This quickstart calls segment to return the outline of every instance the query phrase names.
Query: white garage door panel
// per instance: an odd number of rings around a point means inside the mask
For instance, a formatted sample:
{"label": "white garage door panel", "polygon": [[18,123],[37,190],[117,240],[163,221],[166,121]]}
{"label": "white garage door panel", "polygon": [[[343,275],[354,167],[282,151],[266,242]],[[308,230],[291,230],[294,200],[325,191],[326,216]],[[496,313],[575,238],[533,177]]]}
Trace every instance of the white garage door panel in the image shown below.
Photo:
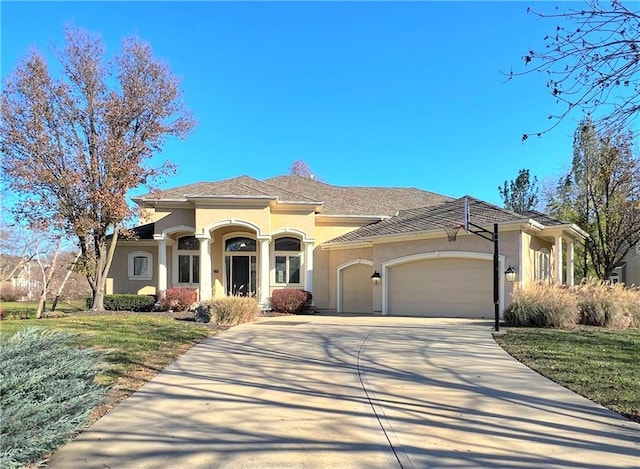
{"label": "white garage door panel", "polygon": [[492,262],[487,260],[448,258],[438,258],[412,262],[391,267],[389,271],[388,294],[388,306],[389,314],[403,315],[489,317],[493,312],[493,295]]}
{"label": "white garage door panel", "polygon": [[349,266],[342,270],[342,312],[349,313],[371,313],[373,309],[372,306],[372,283],[370,279],[371,273],[371,266],[364,264],[357,264]]}

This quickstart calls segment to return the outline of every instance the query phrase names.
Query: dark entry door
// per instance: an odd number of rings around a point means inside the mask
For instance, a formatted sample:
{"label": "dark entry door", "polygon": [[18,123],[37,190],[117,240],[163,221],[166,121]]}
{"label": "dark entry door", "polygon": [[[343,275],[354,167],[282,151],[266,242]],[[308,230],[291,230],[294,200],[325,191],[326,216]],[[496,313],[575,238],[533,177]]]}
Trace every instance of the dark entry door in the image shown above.
{"label": "dark entry door", "polygon": [[233,255],[226,258],[227,295],[238,296],[251,296],[255,294],[255,262],[256,256]]}

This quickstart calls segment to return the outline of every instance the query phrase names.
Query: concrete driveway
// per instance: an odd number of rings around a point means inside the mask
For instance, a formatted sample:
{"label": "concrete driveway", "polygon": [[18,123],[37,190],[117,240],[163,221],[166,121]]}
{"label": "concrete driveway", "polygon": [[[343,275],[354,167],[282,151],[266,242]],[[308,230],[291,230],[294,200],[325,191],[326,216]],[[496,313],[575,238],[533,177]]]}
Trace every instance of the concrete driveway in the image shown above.
{"label": "concrete driveway", "polygon": [[640,425],[627,420],[539,376],[503,352],[493,341],[490,321],[375,317],[332,317],[298,316],[271,318],[230,329],[194,347],[135,394],[54,455],[49,466],[56,468],[447,468],[638,468],[640,464]]}

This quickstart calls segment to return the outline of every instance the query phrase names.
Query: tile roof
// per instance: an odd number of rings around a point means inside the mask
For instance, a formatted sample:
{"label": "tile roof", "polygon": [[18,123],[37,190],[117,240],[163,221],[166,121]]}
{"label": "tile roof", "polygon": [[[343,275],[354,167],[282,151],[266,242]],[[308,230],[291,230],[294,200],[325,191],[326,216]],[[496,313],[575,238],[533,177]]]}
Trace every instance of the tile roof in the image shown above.
{"label": "tile roof", "polygon": [[[434,206],[403,210],[396,216],[373,223],[326,242],[325,244],[335,244],[361,241],[373,237],[407,234],[435,230],[442,230],[446,227],[463,224],[464,218],[464,197],[452,200]],[[465,196],[469,201],[470,222],[480,226],[496,223],[501,223],[530,218],[496,206],[469,196]]]}
{"label": "tile roof", "polygon": [[300,176],[286,175],[268,179],[264,182],[293,191],[324,202],[322,214],[331,215],[394,216],[399,210],[435,205],[453,199],[443,195],[414,188],[334,186],[323,182]]}

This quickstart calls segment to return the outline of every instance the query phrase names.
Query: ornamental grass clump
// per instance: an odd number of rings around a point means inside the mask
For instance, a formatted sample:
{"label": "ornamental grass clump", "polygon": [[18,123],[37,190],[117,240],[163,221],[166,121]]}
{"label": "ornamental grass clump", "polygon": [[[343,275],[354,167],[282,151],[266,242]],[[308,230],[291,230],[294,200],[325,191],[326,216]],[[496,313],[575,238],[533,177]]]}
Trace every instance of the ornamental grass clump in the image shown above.
{"label": "ornamental grass clump", "polygon": [[640,290],[636,288],[628,288],[620,284],[611,285],[610,283],[596,280],[590,280],[575,288],[575,292],[578,299],[578,306],[581,314],[580,319],[581,324],[611,328],[617,328],[640,327]]}
{"label": "ornamental grass clump", "polygon": [[504,319],[507,326],[526,327],[544,327],[569,328],[577,324],[580,313],[578,309],[576,296],[567,288],[560,286],[543,283],[533,283],[525,286],[516,285],[512,295],[514,301],[505,309]]}
{"label": "ornamental grass clump", "polygon": [[28,328],[9,337],[0,337],[0,436],[0,468],[15,468],[40,462],[45,455],[67,442],[88,423],[89,414],[105,398],[107,387],[96,383],[96,376],[104,370],[103,360],[104,354],[91,349],[79,349],[70,345],[73,336],[57,331]]}
{"label": "ornamental grass clump", "polygon": [[203,303],[210,308],[211,321],[219,325],[232,326],[244,323],[255,321],[258,315],[258,305],[257,300],[253,297],[234,296],[222,297],[212,299]]}

